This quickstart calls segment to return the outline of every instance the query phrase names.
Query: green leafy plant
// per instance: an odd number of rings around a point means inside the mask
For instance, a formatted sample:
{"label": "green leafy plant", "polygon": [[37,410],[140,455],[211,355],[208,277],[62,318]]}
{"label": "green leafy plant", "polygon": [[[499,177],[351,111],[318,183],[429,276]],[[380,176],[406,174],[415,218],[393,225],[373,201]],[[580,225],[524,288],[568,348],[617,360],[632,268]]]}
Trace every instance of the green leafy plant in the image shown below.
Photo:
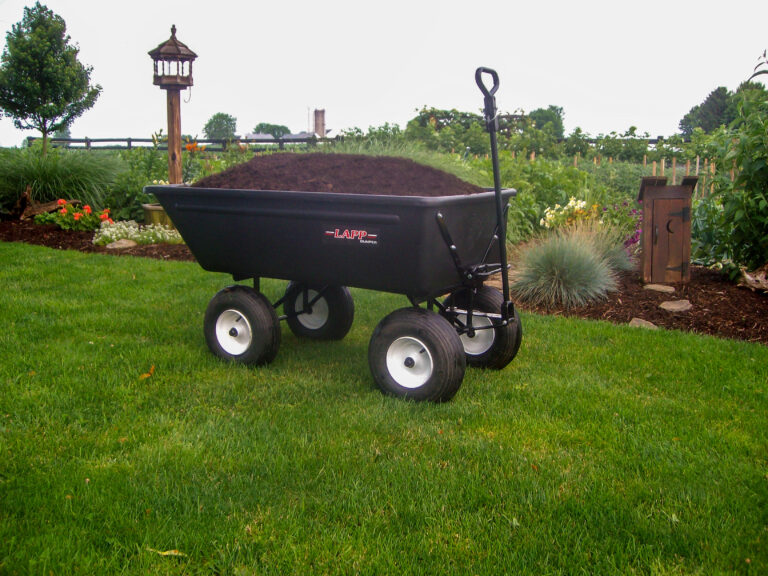
{"label": "green leafy plant", "polygon": [[86,204],[81,205],[79,202],[66,202],[68,201],[60,198],[57,202],[59,209],[54,212],[36,215],[34,219],[35,223],[40,224],[54,224],[64,230],[73,231],[92,231],[98,229],[102,223],[111,224],[110,209],[106,208],[98,212],[93,211],[90,205]]}
{"label": "green leafy plant", "polygon": [[165,152],[159,149],[159,137],[154,146],[145,148],[141,147],[120,152],[120,157],[124,164],[125,169],[118,175],[106,198],[107,203],[112,207],[114,219],[120,220],[143,218],[142,204],[153,202],[154,198],[144,193],[143,188],[154,181],[166,178],[168,173],[167,156]]}

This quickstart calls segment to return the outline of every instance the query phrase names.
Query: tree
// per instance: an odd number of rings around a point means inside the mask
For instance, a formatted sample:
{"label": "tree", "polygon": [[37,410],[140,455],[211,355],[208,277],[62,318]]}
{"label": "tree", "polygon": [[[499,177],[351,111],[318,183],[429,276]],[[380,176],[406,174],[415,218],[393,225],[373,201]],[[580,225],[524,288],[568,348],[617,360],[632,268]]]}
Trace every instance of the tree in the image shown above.
{"label": "tree", "polygon": [[533,110],[528,115],[534,123],[535,127],[540,130],[544,129],[546,124],[551,123],[555,138],[562,140],[564,137],[563,108],[554,105],[550,105],[545,109],[541,108]]}
{"label": "tree", "polygon": [[207,139],[232,140],[236,138],[236,126],[237,120],[233,116],[220,112],[213,115],[204,126],[203,131]]}
{"label": "tree", "polygon": [[725,115],[727,109],[729,104],[729,92],[726,87],[720,86],[711,92],[702,103],[693,107],[683,118],[679,123],[679,129],[684,136],[689,137],[692,133],[694,128],[701,128],[704,132],[709,133],[721,125],[727,125],[730,121]]}
{"label": "tree", "polygon": [[70,45],[64,20],[37,1],[33,7],[25,7],[22,21],[12,26],[12,30],[6,36],[6,46],[3,52],[0,67],[0,107],[6,117],[12,118],[16,127],[23,130],[34,129],[42,133],[43,140],[43,155],[47,150],[47,141],[49,134],[66,128],[77,118],[93,106],[101,91],[101,86],[89,84],[92,67],[82,65],[77,58],[80,48]]}
{"label": "tree", "polygon": [[721,86],[712,91],[702,103],[694,107],[680,120],[679,127],[681,134],[685,137],[691,137],[695,128],[700,128],[706,133],[711,133],[721,126],[728,126],[735,121],[743,123],[743,119],[739,114],[738,108],[742,100],[742,95],[746,92],[758,91],[763,96],[768,95],[763,85],[748,81],[739,85],[736,91],[732,92]]}
{"label": "tree", "polygon": [[275,139],[279,139],[286,135],[291,133],[290,129],[286,126],[267,123],[259,123],[254,127],[253,132],[259,134],[268,134],[272,135]]}

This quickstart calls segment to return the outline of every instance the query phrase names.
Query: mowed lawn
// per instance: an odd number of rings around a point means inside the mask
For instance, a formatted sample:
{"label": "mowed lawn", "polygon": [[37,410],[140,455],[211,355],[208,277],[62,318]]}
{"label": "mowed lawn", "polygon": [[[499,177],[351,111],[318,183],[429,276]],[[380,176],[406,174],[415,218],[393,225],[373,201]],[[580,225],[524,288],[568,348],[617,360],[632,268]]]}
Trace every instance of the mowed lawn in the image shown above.
{"label": "mowed lawn", "polygon": [[[384,397],[374,388],[367,364],[367,343],[376,324],[392,310],[409,305],[404,297],[355,289],[356,320],[344,341],[323,343],[299,340],[283,325],[283,345],[273,365],[251,369],[219,361],[206,350],[201,322],[208,300],[232,279],[203,271],[195,264],[65,252],[0,242],[0,574],[764,574],[768,573],[768,347],[668,331],[651,331],[571,319],[523,315],[525,337],[518,357],[503,372],[469,370],[454,401],[443,405],[419,404]],[[263,289],[273,301],[284,291],[285,282],[263,281]]]}

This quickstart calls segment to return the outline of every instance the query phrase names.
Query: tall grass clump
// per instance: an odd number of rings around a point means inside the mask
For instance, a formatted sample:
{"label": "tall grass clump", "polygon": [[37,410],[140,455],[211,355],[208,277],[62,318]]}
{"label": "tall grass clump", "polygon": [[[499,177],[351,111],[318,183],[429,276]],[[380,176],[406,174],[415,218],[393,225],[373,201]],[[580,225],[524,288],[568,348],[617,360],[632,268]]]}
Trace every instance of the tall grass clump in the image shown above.
{"label": "tall grass clump", "polygon": [[104,199],[108,190],[121,170],[122,164],[116,155],[81,151],[54,149],[43,155],[37,146],[31,148],[4,150],[0,157],[0,207],[9,210],[28,187],[32,198],[35,202],[46,202],[56,200],[60,198],[77,199],[98,209],[104,207]]}
{"label": "tall grass clump", "polygon": [[617,288],[617,275],[619,271],[631,268],[631,263],[621,243],[616,243],[610,232],[601,230],[598,223],[585,223],[555,230],[518,248],[515,267],[511,277],[511,291],[520,303],[550,308],[561,307],[568,308],[579,307],[604,298]]}

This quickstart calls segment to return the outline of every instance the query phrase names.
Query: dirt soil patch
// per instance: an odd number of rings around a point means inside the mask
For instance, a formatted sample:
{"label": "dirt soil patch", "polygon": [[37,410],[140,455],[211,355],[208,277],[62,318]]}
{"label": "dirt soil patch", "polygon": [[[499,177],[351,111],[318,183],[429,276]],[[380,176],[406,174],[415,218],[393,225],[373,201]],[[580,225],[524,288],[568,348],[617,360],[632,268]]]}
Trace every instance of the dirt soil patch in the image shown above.
{"label": "dirt soil patch", "polygon": [[[693,266],[690,283],[674,285],[675,293],[668,294],[645,289],[636,272],[623,275],[618,290],[603,301],[581,308],[569,310],[532,310],[540,313],[587,318],[625,324],[638,317],[660,327],[694,332],[722,337],[768,344],[768,295],[736,286],[715,271]],[[120,255],[130,255],[161,259],[195,261],[186,245],[158,245],[140,246],[114,251],[92,245],[92,232],[65,232],[51,225],[41,226],[28,221],[0,222],[0,242],[23,242],[56,248]],[[688,312],[670,313],[658,307],[663,301],[688,299],[693,306]]]}
{"label": "dirt soil patch", "polygon": [[473,194],[485,191],[443,171],[419,164],[408,159],[392,157],[322,153],[299,154],[286,153],[257,156],[249,161],[195,182],[194,187],[269,190],[281,190],[410,196],[444,196]]}

